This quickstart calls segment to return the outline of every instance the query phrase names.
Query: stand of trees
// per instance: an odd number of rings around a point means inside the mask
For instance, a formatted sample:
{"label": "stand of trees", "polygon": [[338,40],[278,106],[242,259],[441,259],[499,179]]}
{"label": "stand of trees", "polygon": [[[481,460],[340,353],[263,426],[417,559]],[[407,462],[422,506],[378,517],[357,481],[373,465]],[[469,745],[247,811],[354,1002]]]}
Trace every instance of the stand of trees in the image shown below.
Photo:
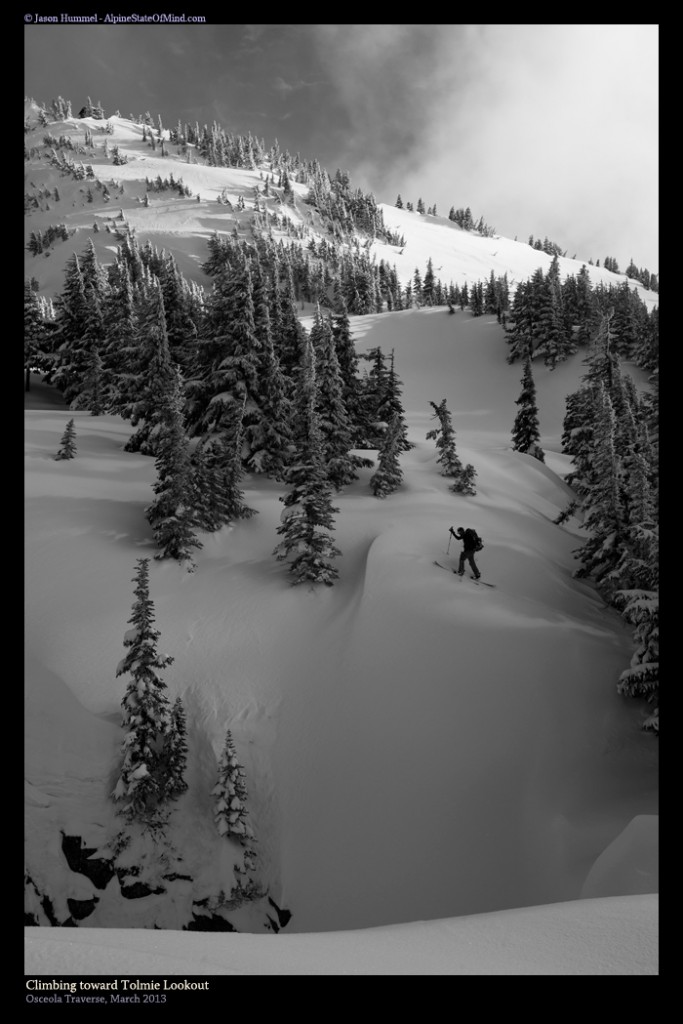
{"label": "stand of trees", "polygon": [[590,536],[575,554],[581,564],[575,575],[592,579],[606,601],[621,611],[625,619],[634,626],[636,648],[630,667],[622,673],[618,686],[619,692],[645,699],[652,709],[643,726],[658,733],[659,723],[658,591],[659,587],[658,486],[658,373],[653,374],[651,392],[640,398],[631,377],[622,372],[614,324],[616,312],[603,315],[586,361],[587,370],[580,388],[568,397],[563,436],[563,450],[572,457],[574,469],[567,479],[577,495],[558,519],[558,523],[579,512]]}

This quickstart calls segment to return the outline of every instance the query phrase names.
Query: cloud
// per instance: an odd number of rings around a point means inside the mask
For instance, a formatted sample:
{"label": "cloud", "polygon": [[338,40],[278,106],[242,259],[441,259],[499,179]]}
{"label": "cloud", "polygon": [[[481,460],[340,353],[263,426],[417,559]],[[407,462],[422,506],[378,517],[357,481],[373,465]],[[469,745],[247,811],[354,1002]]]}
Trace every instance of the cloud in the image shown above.
{"label": "cloud", "polygon": [[275,90],[285,95],[305,88],[309,88],[320,83],[313,81],[306,81],[302,80],[292,81],[287,81],[281,76],[277,76],[272,83]]}
{"label": "cloud", "polygon": [[445,216],[451,206],[469,206],[505,235],[545,235],[585,259],[611,255],[657,269],[657,26],[635,25],[363,26],[313,26],[312,37],[350,125],[345,141],[344,161],[389,203],[400,190],[405,201],[421,197]]}
{"label": "cloud", "polygon": [[295,86],[287,82],[281,77],[277,76],[273,81],[273,88],[277,91],[286,94],[294,90]]}

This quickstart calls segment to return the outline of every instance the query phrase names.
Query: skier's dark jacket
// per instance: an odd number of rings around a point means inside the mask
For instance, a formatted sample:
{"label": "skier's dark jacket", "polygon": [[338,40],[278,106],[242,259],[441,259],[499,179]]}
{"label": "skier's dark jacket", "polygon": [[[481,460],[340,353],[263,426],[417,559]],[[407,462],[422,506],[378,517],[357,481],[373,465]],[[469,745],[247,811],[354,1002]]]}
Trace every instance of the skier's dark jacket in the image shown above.
{"label": "skier's dark jacket", "polygon": [[449,532],[455,537],[463,542],[464,552],[473,552],[477,551],[477,546],[479,542],[478,536],[474,530],[469,528],[464,530],[460,527],[454,532],[452,526]]}

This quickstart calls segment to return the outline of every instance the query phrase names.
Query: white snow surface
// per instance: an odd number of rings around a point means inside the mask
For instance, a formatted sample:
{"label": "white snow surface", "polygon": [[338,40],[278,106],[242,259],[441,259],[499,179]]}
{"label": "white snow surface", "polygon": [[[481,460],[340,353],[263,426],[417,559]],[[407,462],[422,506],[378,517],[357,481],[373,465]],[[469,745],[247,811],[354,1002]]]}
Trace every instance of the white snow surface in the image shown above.
{"label": "white snow surface", "polygon": [[585,900],[449,919],[350,931],[268,936],[109,929],[105,931],[26,928],[26,974],[32,976],[65,974],[83,976],[94,974],[176,976],[251,975],[657,975],[657,895]]}
{"label": "white snow surface", "polygon": [[[115,677],[131,612],[135,560],[156,553],[144,512],[155,477],[154,460],[122,449],[133,428],[119,418],[67,410],[47,387],[34,384],[25,413],[25,523],[27,865],[34,879],[67,900],[101,896],[97,911],[77,929],[27,928],[27,970],[31,973],[656,973],[657,741],[640,729],[646,710],[616,693],[616,681],[634,651],[630,629],[589,584],[572,578],[583,530],[575,519],[559,527],[552,522],[570,498],[560,441],[565,400],[584,372],[580,355],[551,371],[534,364],[545,464],[510,449],[522,370],[505,362],[506,344],[496,319],[437,308],[351,318],[357,349],[394,349],[413,450],[401,457],[404,486],[382,501],[371,496],[368,471],[334,499],[340,580],[331,588],[290,587],[285,566],[273,557],[282,506],[280,484],[252,476],[244,480],[246,500],[260,515],[202,538],[192,575],[174,562],[150,562],[150,585],[162,653],[175,659],[163,673],[171,700],[182,694],[188,712],[189,792],[178,801],[173,836],[205,892],[230,875],[233,859],[213,830],[210,793],[227,726],[245,770],[261,880],[293,919],[281,934],[208,935],[178,931],[187,887],[162,912],[154,897],[128,901],[70,871],[58,844],[60,829],[99,849],[117,827],[109,796],[120,751],[120,704],[128,679]],[[437,470],[430,402],[445,398],[453,415],[458,455],[477,469],[477,496],[455,496]],[[433,560],[455,565],[457,545],[448,546],[450,525],[474,526],[486,543],[477,560],[493,591],[434,567]],[[445,224],[468,281],[480,279],[474,243],[494,248],[504,241],[470,236]],[[189,227],[174,219],[178,249],[195,268],[205,252]],[[414,220],[409,246],[434,256],[431,219],[395,211]],[[259,173],[189,166],[183,180],[221,181]],[[74,417],[78,454],[73,461],[54,461],[66,421]],[[178,172],[178,164],[150,159],[148,174]],[[532,260],[527,275],[549,257],[509,240]],[[134,160],[111,171],[120,180],[134,169]],[[124,123],[110,142],[125,145]],[[262,930],[247,914],[240,928]],[[627,366],[641,388],[645,374]]]}

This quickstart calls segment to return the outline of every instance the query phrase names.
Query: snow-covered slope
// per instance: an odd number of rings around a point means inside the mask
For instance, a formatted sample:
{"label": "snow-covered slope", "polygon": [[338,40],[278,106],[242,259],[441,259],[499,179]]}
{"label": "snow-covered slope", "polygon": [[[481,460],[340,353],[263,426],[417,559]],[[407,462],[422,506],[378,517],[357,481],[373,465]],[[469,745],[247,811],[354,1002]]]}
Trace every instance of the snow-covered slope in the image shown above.
{"label": "snow-covered slope", "polygon": [[[66,974],[78,977],[104,973],[119,976],[142,975],[169,976],[172,985],[176,976],[210,976],[202,1005],[218,987],[212,975],[615,975],[653,975],[658,973],[658,896],[651,895],[585,900],[474,916],[353,931],[275,936],[197,934],[160,931],[152,933],[117,929],[81,931],[27,928],[25,971],[29,977]],[[57,1002],[59,991],[49,994]]]}
{"label": "snow-covered slope", "polygon": [[[657,814],[656,747],[640,729],[642,709],[616,695],[616,679],[632,655],[630,631],[587,584],[571,578],[581,527],[552,523],[569,498],[560,438],[565,401],[584,369],[578,356],[551,371],[535,368],[545,465],[509,449],[522,370],[505,362],[505,341],[495,318],[447,314],[442,307],[352,318],[358,351],[378,345],[395,352],[413,449],[402,457],[405,486],[384,501],[371,497],[368,469],[335,499],[340,580],[333,588],[291,588],[284,567],[273,558],[282,491],[274,482],[247,477],[246,498],[259,516],[203,538],[194,575],[173,563],[151,563],[151,589],[163,651],[176,659],[165,675],[171,696],[182,694],[187,705],[191,756],[189,793],[178,802],[172,839],[202,894],[229,880],[232,866],[211,827],[208,793],[227,724],[246,772],[263,885],[294,916],[284,933],[356,929],[580,900],[633,890],[632,843],[602,856],[633,820]],[[121,450],[132,428],[116,417],[68,411],[40,386],[32,391],[26,415],[27,866],[32,877],[63,902],[99,900],[80,927],[177,927],[192,895],[177,878],[172,900],[123,898],[115,882],[100,890],[67,864],[59,833],[82,836],[96,850],[118,827],[107,797],[120,746],[120,704],[126,681],[114,677],[130,612],[136,558],[155,553],[144,511],[152,496],[154,460]],[[231,228],[236,212],[215,201],[224,188],[235,202],[260,173],[186,165],[181,177],[201,197],[145,207],[134,198],[140,177],[180,172],[178,163],[145,154],[135,125],[116,120],[113,142],[130,151],[130,162],[106,172],[127,185],[102,220],[122,210],[139,235],[180,254],[182,270],[201,281],[202,237]],[[471,236],[448,223],[395,210],[398,226],[420,257],[402,267],[408,277],[431,256],[443,282],[482,279],[492,270],[526,277],[547,257],[521,243]],[[92,236],[104,262],[115,250],[113,235],[90,232],[98,213],[77,194],[83,184],[34,167],[28,177],[60,189],[55,209],[28,218],[80,227],[77,235],[27,263],[45,295],[59,290],[66,256]],[[445,399],[453,414],[459,456],[477,469],[477,496],[455,496],[437,470],[429,402]],[[449,525],[473,525],[485,539],[480,568],[497,589],[484,589],[432,566],[434,558],[449,563]],[[71,462],[53,460],[67,419],[74,416],[79,456]],[[632,973],[651,973],[653,958],[648,924],[645,960],[626,954]],[[629,902],[627,912],[649,919],[653,902]],[[234,923],[245,930],[263,930],[263,921],[245,916]],[[657,886],[650,869],[640,875],[644,894]],[[511,256],[503,267],[497,262],[503,243]],[[309,216],[303,205],[289,216]],[[645,374],[630,368],[641,387]]]}
{"label": "snow-covered slope", "polygon": [[[336,498],[341,580],[327,591],[292,588],[272,555],[280,509],[276,483],[251,478],[246,497],[260,515],[205,539],[195,575],[172,563],[152,563],[151,585],[163,650],[175,657],[168,688],[186,697],[196,750],[202,751],[190,804],[199,800],[229,722],[248,774],[264,875],[277,902],[294,911],[290,929],[352,928],[450,914],[464,914],[577,897],[591,865],[634,815],[655,811],[655,751],[651,738],[640,732],[641,709],[615,695],[616,676],[630,659],[631,637],[619,616],[604,606],[588,585],[570,578],[580,530],[551,522],[568,499],[558,441],[563,408],[558,396],[573,389],[583,366],[575,361],[536,375],[548,465],[511,451],[508,443],[520,368],[506,365],[501,330],[492,318],[423,310],[354,320],[360,350],[392,337],[415,449],[404,456],[405,486],[383,502],[370,496],[368,472]],[[26,556],[27,645],[40,669],[29,673],[28,688],[47,686],[50,672],[105,729],[111,765],[117,756],[117,723],[124,682],[113,678],[130,610],[134,559],[154,551],[144,515],[154,477],[153,460],[121,451],[130,426],[112,417],[74,413],[80,454],[73,462],[53,461],[68,411],[27,411]],[[478,495],[455,497],[438,474],[433,443],[427,441],[429,395],[453,409],[460,456],[478,469]],[[62,779],[75,717],[63,701],[43,722],[59,751],[49,768],[41,731],[29,749],[27,777],[43,793]],[[486,540],[480,568],[498,589],[486,590],[432,567],[433,558],[445,561],[450,524],[474,525]],[[106,797],[101,765],[86,774]],[[54,814],[38,807],[36,816],[52,823]]]}
{"label": "snow-covered slope", "polygon": [[[88,118],[51,123],[48,128],[36,128],[26,136],[26,145],[40,151],[27,164],[25,191],[29,194],[43,188],[58,189],[60,200],[47,200],[51,209],[33,210],[26,219],[26,233],[61,223],[77,232],[66,242],[57,242],[49,255],[26,256],[26,277],[37,277],[42,295],[51,296],[62,288],[65,263],[73,251],[81,252],[92,236],[101,262],[111,262],[118,242],[105,228],[121,227],[121,212],[126,227],[134,229],[141,244],[149,239],[155,246],[173,251],[185,276],[209,288],[211,281],[199,268],[208,255],[204,244],[213,232],[250,231],[256,197],[271,219],[274,237],[293,237],[275,224],[274,217],[285,215],[305,232],[304,245],[312,238],[330,238],[317,213],[303,202],[308,186],[294,182],[295,206],[283,206],[274,189],[269,197],[262,194],[269,165],[256,169],[212,167],[179,157],[177,148],[166,141],[168,156],[161,156],[158,139],[154,153],[142,138],[143,126],[119,117],[110,117],[113,135],[104,133],[104,122]],[[436,276],[444,285],[471,283],[507,273],[511,287],[530,277],[538,267],[549,268],[551,257],[527,245],[498,235],[489,238],[464,230],[447,218],[423,215],[380,203],[387,228],[406,238],[404,247],[361,238],[373,257],[394,266],[403,285],[411,281],[416,268],[422,275],[431,256]],[[92,165],[95,174],[111,191],[107,202],[91,181],[76,181],[45,162],[44,135],[69,138],[82,146],[86,129],[93,133],[94,147],[81,154],[68,153],[71,159]],[[191,190],[192,196],[182,198],[172,192],[150,193],[149,206],[144,207],[145,179],[168,178],[171,173]],[[589,265],[592,283],[622,283],[626,276]],[[584,262],[560,257],[561,277],[578,273]],[[639,282],[629,282],[649,307],[658,304],[657,294],[646,291]],[[111,152],[116,145],[129,162],[113,166]],[[189,147],[189,159],[196,161],[193,145]],[[240,196],[244,199],[245,209],[237,209]],[[93,192],[93,202],[86,199],[89,186]],[[109,156],[103,155],[106,140]]]}

